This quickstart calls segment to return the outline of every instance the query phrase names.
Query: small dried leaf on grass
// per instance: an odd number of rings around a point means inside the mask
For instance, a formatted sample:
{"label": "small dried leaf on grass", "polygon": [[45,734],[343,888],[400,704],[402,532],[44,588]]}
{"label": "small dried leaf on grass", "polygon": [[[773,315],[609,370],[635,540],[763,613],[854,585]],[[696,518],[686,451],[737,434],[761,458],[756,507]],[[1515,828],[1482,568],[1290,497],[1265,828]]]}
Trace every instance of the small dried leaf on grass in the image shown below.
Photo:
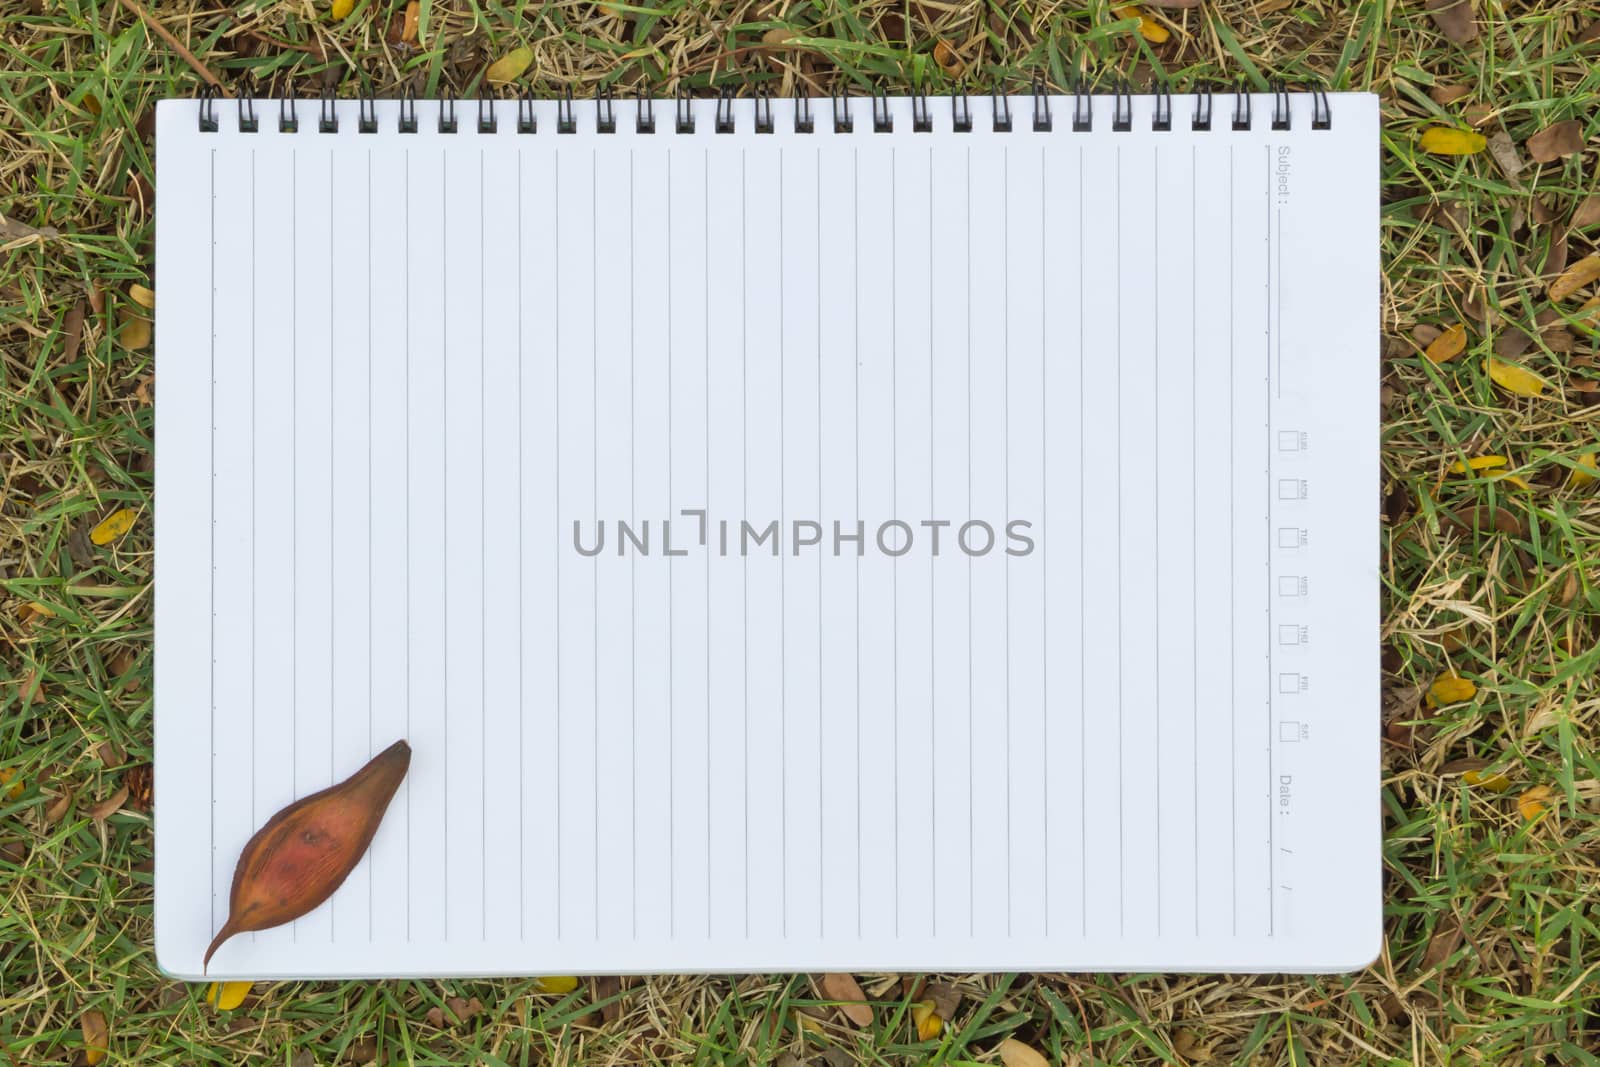
{"label": "small dried leaf on grass", "polygon": [[1148,6],[1171,9],[1182,9],[1195,8],[1201,6],[1203,0],[1143,0]]}
{"label": "small dried leaf on grass", "polygon": [[578,987],[578,979],[574,976],[543,976],[535,979],[535,984],[539,991],[545,993],[564,995],[570,993]]}
{"label": "small dried leaf on grass", "polygon": [[998,1050],[1003,1067],[1050,1067],[1049,1062],[1043,1055],[1030,1046],[1012,1038],[1006,1038],[999,1043]]}
{"label": "small dried leaf on grass", "polygon": [[1529,137],[1525,143],[1528,154],[1536,163],[1547,163],[1584,151],[1583,124],[1575,118],[1555,123]]}
{"label": "small dried leaf on grass", "polygon": [[1439,83],[1429,90],[1429,95],[1438,105],[1445,106],[1471,95],[1471,87],[1466,85],[1446,83]]}
{"label": "small dried leaf on grass", "polygon": [[115,792],[89,809],[89,815],[96,823],[102,823],[122,808],[128,799],[130,790],[127,784],[122,784]]}
{"label": "small dried leaf on grass", "polygon": [[102,1062],[106,1057],[109,1046],[109,1026],[105,1015],[98,1009],[85,1010],[80,1018],[80,1029],[84,1046],[84,1059],[92,1067]]}
{"label": "small dried leaf on grass", "polygon": [[935,62],[948,77],[958,78],[964,74],[966,65],[954,46],[942,38],[935,42],[933,53]]}
{"label": "small dried leaf on grass", "polygon": [[1420,147],[1427,152],[1440,155],[1468,155],[1482,152],[1487,145],[1487,140],[1483,135],[1470,130],[1437,126],[1425,129],[1420,139]]}
{"label": "small dried leaf on grass", "polygon": [[119,312],[120,327],[117,335],[118,341],[122,346],[131,350],[138,350],[149,344],[152,338],[152,327],[149,319],[137,313],[133,308],[124,306]]}
{"label": "small dried leaf on grass", "polygon": [[1504,772],[1489,772],[1483,769],[1469,769],[1463,773],[1462,777],[1465,784],[1499,794],[1508,791],[1512,783]]}
{"label": "small dried leaf on grass", "polygon": [[1445,913],[1437,922],[1423,955],[1422,968],[1426,970],[1431,969],[1443,963],[1454,953],[1461,943],[1464,931],[1459,919],[1452,913]]}
{"label": "small dried leaf on grass", "polygon": [[25,783],[19,778],[17,768],[13,767],[0,768],[0,794],[7,800],[16,800],[22,795]]}
{"label": "small dried leaf on grass", "polygon": [[1597,460],[1597,453],[1592,451],[1583,453],[1576,457],[1577,466],[1572,469],[1569,476],[1569,484],[1575,487],[1582,487],[1594,483],[1600,476],[1600,464]]}
{"label": "small dried leaf on grass", "polygon": [[1562,300],[1582,289],[1600,277],[1600,252],[1588,256],[1567,268],[1564,272],[1549,284],[1547,294],[1552,301]]}
{"label": "small dried leaf on grass", "polygon": [[1464,462],[1456,459],[1449,467],[1451,473],[1462,474],[1470,470],[1477,471],[1492,468],[1504,467],[1508,462],[1506,457],[1498,455],[1483,455],[1469,458]]}
{"label": "small dried leaf on grass", "polygon": [[915,1002],[910,1006],[910,1013],[919,1040],[931,1040],[938,1036],[942,1029],[943,1022],[932,999]]}
{"label": "small dried leaf on grass", "polygon": [[75,361],[81,347],[82,333],[86,311],[86,302],[80,299],[69,310],[63,322],[62,358],[64,362],[69,364]]}
{"label": "small dried leaf on grass", "polygon": [[138,305],[148,310],[154,310],[155,296],[151,289],[139,283],[131,283],[128,287],[128,296]]}
{"label": "small dried leaf on grass", "polygon": [[1476,695],[1477,687],[1471,680],[1452,675],[1442,675],[1434,681],[1428,690],[1428,702],[1430,707],[1437,707],[1469,701]]}
{"label": "small dried leaf on grass", "polygon": [[518,78],[532,65],[534,58],[533,50],[526,46],[519,46],[488,66],[486,76],[491,83],[503,85],[512,82]]}
{"label": "small dried leaf on grass", "polygon": [[1544,379],[1534,372],[1521,365],[1489,356],[1487,363],[1488,374],[1494,382],[1511,393],[1528,397],[1539,397],[1544,394],[1547,384]]}
{"label": "small dried leaf on grass", "polygon": [[1550,786],[1541,784],[1524,791],[1518,798],[1518,811],[1525,822],[1532,822],[1541,817],[1548,809],[1548,803],[1554,794]]}
{"label": "small dried leaf on grass", "polygon": [[825,999],[839,1002],[838,1007],[841,1013],[858,1027],[870,1027],[873,1021],[873,1010],[866,1002],[866,997],[856,979],[850,974],[834,972],[820,975],[817,982]]}
{"label": "small dried leaf on grass", "polygon": [[206,1001],[219,1011],[232,1011],[241,1006],[253,987],[253,983],[248,981],[236,981],[232,982],[211,982],[206,993]]}
{"label": "small dried leaf on grass", "polygon": [[355,0],[332,0],[330,11],[331,15],[334,20],[343,20],[351,13],[355,5]]}
{"label": "small dried leaf on grass", "polygon": [[133,527],[137,518],[137,512],[128,508],[122,508],[114,511],[91,529],[89,537],[93,544],[102,546],[107,545],[126,535]]}
{"label": "small dried leaf on grass", "polygon": [[1114,6],[1112,12],[1121,19],[1138,19],[1138,32],[1146,40],[1152,43],[1163,43],[1170,39],[1170,32],[1157,20],[1144,14],[1136,4]]}
{"label": "small dried leaf on grass", "polygon": [[1449,362],[1455,359],[1465,350],[1467,339],[1466,324],[1456,323],[1442,332],[1427,345],[1424,354],[1431,361],[1437,364]]}
{"label": "small dried leaf on grass", "polygon": [[1600,194],[1586,196],[1575,208],[1568,226],[1574,229],[1585,229],[1600,224]]}
{"label": "small dried leaf on grass", "polygon": [[1477,29],[1471,0],[1427,0],[1426,9],[1441,32],[1451,42],[1459,45],[1469,43],[1477,38]]}

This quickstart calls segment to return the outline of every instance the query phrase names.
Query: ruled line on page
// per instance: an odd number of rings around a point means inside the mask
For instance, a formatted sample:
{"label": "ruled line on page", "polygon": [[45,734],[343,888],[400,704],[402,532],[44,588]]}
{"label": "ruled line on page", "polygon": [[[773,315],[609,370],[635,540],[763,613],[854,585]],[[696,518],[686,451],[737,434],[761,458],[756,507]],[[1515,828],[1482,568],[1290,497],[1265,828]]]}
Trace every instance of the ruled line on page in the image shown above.
{"label": "ruled line on page", "polygon": [[[1153,451],[1157,466],[1151,481],[1156,541],[1153,557],[1153,578],[1158,597],[1161,586],[1160,551],[1161,510],[1160,474],[1161,438],[1160,384],[1162,380],[1160,330],[1162,302],[1160,288],[1160,208],[1161,196],[1151,196],[1153,248],[1152,263],[1157,266],[1152,272],[1153,335],[1152,356],[1155,386],[1151,396]],[[1154,663],[1156,667],[1152,672],[1155,712],[1154,748],[1155,754],[1154,792],[1156,813],[1154,858],[1156,899],[1155,930],[1158,937],[1162,930],[1163,897],[1162,890],[1162,824],[1161,787],[1164,769],[1162,759],[1161,672],[1161,626],[1158,612],[1155,618],[1153,638]],[[1152,175],[1161,175],[1158,146],[1152,149]]]}
{"label": "ruled line on page", "polygon": [[209,911],[211,928],[216,930],[216,833],[215,829],[217,800],[216,777],[216,551],[216,413],[215,324],[216,284],[215,171],[216,149],[212,147],[208,159],[208,199],[209,221],[208,248],[208,296],[209,460],[208,501],[209,515],[208,538],[209,549],[208,568],[209,609],[208,614],[208,748],[211,754],[210,778],[208,867],[209,871]]}
{"label": "ruled line on page", "polygon": [[1229,296],[1229,320],[1228,324],[1229,352],[1229,638],[1230,793],[1232,932],[1236,937],[1238,930],[1238,759],[1236,667],[1236,611],[1235,490],[1235,398],[1236,394],[1234,345],[1235,341],[1235,214],[1234,145],[1229,145],[1229,267],[1228,274]]}

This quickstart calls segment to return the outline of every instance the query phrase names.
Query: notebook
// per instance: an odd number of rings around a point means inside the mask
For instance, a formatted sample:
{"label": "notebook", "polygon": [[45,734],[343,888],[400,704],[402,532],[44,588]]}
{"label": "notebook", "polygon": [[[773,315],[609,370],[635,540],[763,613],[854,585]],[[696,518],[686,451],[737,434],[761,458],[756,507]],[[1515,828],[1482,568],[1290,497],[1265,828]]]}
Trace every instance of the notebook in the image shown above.
{"label": "notebook", "polygon": [[803,99],[169,100],[158,105],[155,932],[160,966],[189,979],[223,920],[239,850],[275,811],[348,775],[400,737],[414,759],[367,855],[327,904],[289,925],[232,939],[209,964],[210,978],[833,970],[1332,971],[1364,966],[1380,943],[1378,447],[1378,105],[1373,95],[1276,92]]}

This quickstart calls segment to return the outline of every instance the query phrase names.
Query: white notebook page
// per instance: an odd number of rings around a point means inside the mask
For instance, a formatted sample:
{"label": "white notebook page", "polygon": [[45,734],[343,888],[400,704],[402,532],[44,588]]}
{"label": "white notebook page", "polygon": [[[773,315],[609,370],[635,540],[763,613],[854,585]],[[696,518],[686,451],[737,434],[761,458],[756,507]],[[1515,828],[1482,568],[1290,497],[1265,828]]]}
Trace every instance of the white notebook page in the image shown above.
{"label": "white notebook page", "polygon": [[989,97],[973,98],[973,132],[954,132],[948,100],[931,101],[932,132],[914,131],[911,99],[889,99],[893,132],[874,131],[870,99],[850,100],[854,132],[835,131],[829,102],[814,103],[815,133],[794,132],[794,102],[773,102],[774,133],[756,133],[754,102],[734,102],[735,132],[716,133],[715,100],[693,101],[694,133],[674,131],[674,102],[655,102],[656,133],[637,132],[632,101],[616,105],[616,133],[597,133],[594,102],[574,105],[575,133],[558,133],[558,103],[536,103],[537,132],[518,133],[516,102],[496,103],[497,132],[478,132],[476,103],[457,103],[459,133],[438,132],[439,103],[417,103],[418,133],[398,134],[399,103],[377,102],[378,133],[359,133],[357,101],[337,102],[338,132],[318,132],[316,104],[300,101],[298,133],[278,130],[279,102],[256,101],[260,132],[239,131],[235,101],[217,101],[218,131],[200,133],[194,100],[158,107],[156,933],[161,966],[189,978],[226,915],[233,865],[252,832],[280,807],[345,777],[398,737],[410,741],[413,764],[366,857],[328,904],[288,926],[232,939],[211,961],[211,977],[857,969],[1336,970],[1365,964],[1379,939],[1377,456],[1377,108],[1374,96],[1333,94],[1331,130],[1311,130],[1312,98],[1293,95],[1290,130],[1271,129],[1272,96],[1254,96],[1252,129],[1230,129],[1234,97],[1217,96],[1212,130],[1191,130],[1192,96],[1173,97],[1173,130],[1152,132],[1151,97],[1134,97],[1131,131],[1112,130],[1112,99],[1095,97],[1093,130],[1074,131],[1071,98],[1052,98],[1053,129],[1034,130],[1032,98],[1011,98],[1014,131],[994,132]]}

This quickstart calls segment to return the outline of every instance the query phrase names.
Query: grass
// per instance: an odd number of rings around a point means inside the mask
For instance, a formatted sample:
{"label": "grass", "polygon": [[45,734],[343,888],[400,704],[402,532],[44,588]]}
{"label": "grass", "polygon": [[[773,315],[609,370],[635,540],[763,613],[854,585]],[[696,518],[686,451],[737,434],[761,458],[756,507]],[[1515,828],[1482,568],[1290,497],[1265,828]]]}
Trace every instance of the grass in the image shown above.
{"label": "grass", "polygon": [[[1546,297],[1543,274],[1592,252],[1600,231],[1567,225],[1578,202],[1596,193],[1600,42],[1578,40],[1600,11],[1576,0],[1479,0],[1479,36],[1463,46],[1446,41],[1422,5],[1230,0],[1161,15],[1173,39],[1154,46],[1104,3],[842,0],[613,4],[422,0],[419,46],[391,42],[402,0],[359,0],[347,19],[330,21],[326,2],[152,0],[149,14],[230,87],[248,75],[273,88],[474,93],[486,63],[519,45],[532,47],[537,86],[709,88],[731,78],[793,88],[948,86],[934,42],[950,41],[971,84],[1025,84],[1036,72],[1063,86],[1079,71],[1186,82],[1279,76],[1381,93],[1384,108],[1383,223],[1386,947],[1362,975],[1305,979],[1017,974],[956,977],[961,1006],[938,1039],[916,1041],[898,976],[861,976],[878,1006],[872,1027],[854,1028],[824,1006],[806,977],[600,979],[552,994],[531,981],[262,984],[236,1012],[212,1011],[201,988],[166,981],[151,954],[150,826],[139,770],[150,758],[150,351],[117,343],[131,282],[159,288],[152,262],[150,110],[158,97],[193,93],[197,73],[118,0],[6,0],[0,28],[0,386],[0,767],[13,772],[0,796],[0,1043],[13,1065],[87,1062],[79,1024],[88,1010],[108,1020],[112,1059],[131,1063],[530,1063],[861,1064],[994,1062],[1001,1038],[1022,1040],[1058,1063],[1600,1063],[1600,684],[1600,499],[1572,474],[1593,465],[1600,402],[1594,338]],[[1423,127],[1471,120],[1507,138],[1498,154],[1427,156],[1416,145]],[[1516,167],[1527,136],[1567,117],[1582,121],[1588,151],[1551,163]],[[1485,373],[1492,352],[1513,356],[1553,383],[1541,400],[1511,396]],[[1498,453],[1525,483],[1449,473],[1452,461]],[[1467,323],[1467,351],[1437,366],[1420,355],[1436,331]],[[1475,681],[1473,698],[1435,710],[1423,693],[1447,671]],[[141,514],[133,533],[106,547],[87,536],[97,521],[123,506]],[[457,1022],[450,998],[477,999],[482,1012]],[[1466,90],[1448,105],[1429,95],[1444,85]]]}

